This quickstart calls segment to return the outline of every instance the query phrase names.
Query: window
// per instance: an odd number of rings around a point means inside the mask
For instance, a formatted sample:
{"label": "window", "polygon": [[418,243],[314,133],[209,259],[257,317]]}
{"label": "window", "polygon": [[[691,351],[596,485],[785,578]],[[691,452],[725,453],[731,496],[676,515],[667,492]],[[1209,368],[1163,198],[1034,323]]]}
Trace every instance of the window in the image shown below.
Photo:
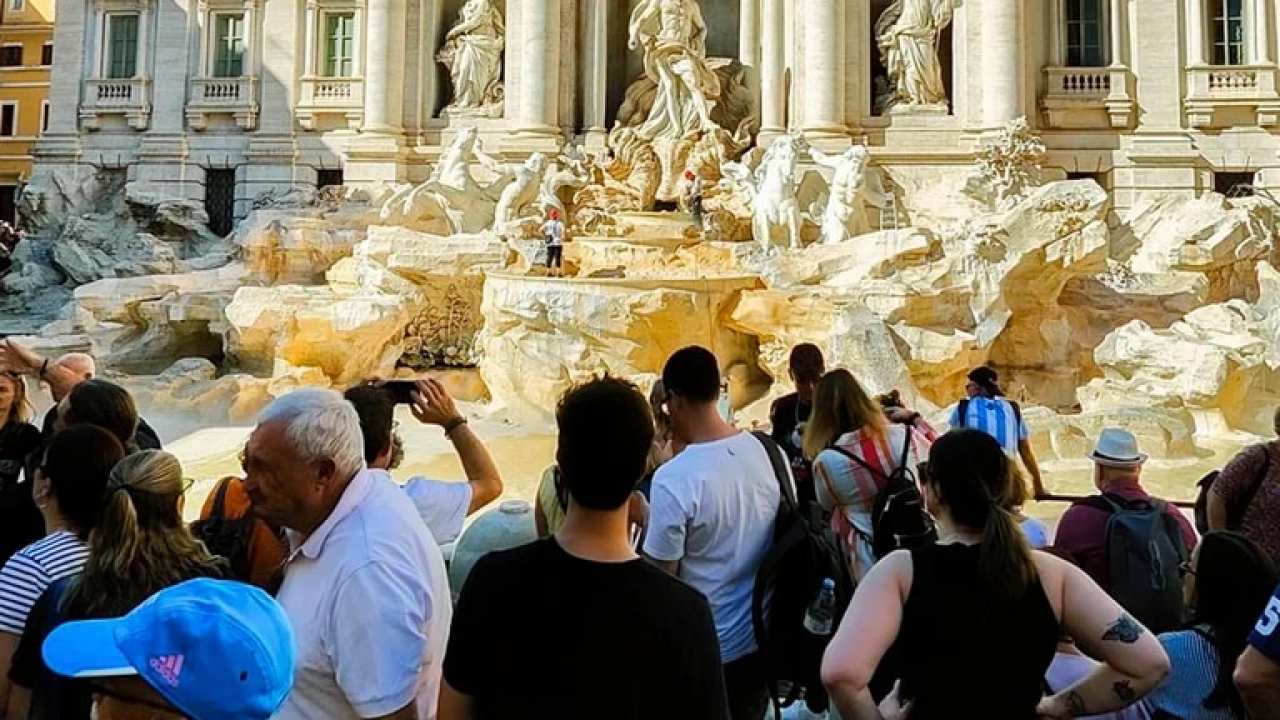
{"label": "window", "polygon": [[1214,172],[1214,191],[1230,198],[1246,197],[1254,195],[1253,188],[1256,179],[1256,172]]}
{"label": "window", "polygon": [[0,67],[20,67],[23,63],[23,47],[20,45],[6,45],[0,48]]}
{"label": "window", "polygon": [[1103,7],[1103,0],[1065,0],[1066,43],[1066,67],[1104,67],[1108,61],[1103,29],[1105,22]]}
{"label": "window", "polygon": [[213,60],[212,75],[216,77],[239,77],[243,75],[245,43],[245,16],[241,14],[218,14],[214,16]]}
{"label": "window", "polygon": [[354,13],[330,13],[325,15],[325,50],[324,77],[351,77],[353,73]]}
{"label": "window", "polygon": [[24,9],[24,0],[10,0],[9,5],[9,12],[22,12]]}
{"label": "window", "polygon": [[50,104],[48,100],[43,100],[41,106],[40,129],[40,133],[46,133],[49,127],[50,111]]}
{"label": "window", "polygon": [[1211,20],[1211,29],[1213,45],[1213,64],[1218,66],[1241,65],[1245,63],[1245,37],[1244,0],[1210,0]]}
{"label": "window", "polygon": [[137,72],[138,38],[138,16],[133,14],[108,15],[107,40],[108,52],[105,73],[107,78],[123,79],[135,77]]}
{"label": "window", "polygon": [[322,189],[328,187],[341,187],[344,183],[344,174],[342,169],[321,169],[317,171],[317,182],[316,180],[317,189]]}
{"label": "window", "polygon": [[44,43],[42,47],[41,56],[41,66],[51,66],[53,63],[53,43]]}
{"label": "window", "polygon": [[7,137],[12,137],[16,135],[17,110],[17,104],[12,102],[0,103],[0,136]]}

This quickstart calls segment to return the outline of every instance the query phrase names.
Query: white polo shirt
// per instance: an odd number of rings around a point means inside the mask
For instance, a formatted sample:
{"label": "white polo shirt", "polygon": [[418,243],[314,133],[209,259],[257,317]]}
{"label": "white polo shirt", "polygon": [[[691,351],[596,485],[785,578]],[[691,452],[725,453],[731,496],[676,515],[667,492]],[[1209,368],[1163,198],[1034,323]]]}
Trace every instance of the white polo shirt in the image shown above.
{"label": "white polo shirt", "polygon": [[363,470],[352,480],[330,517],[307,539],[291,535],[292,550],[278,597],[294,628],[298,644],[294,689],[276,717],[280,720],[353,720],[389,715],[416,700],[419,719],[435,719],[442,666],[452,614],[451,597],[442,553],[405,493],[385,474]]}

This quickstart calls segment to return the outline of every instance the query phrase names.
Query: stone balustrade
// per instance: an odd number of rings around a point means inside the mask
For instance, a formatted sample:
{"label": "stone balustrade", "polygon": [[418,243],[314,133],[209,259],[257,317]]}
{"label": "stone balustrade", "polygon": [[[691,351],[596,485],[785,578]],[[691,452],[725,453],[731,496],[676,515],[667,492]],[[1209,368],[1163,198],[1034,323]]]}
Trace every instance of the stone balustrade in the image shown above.
{"label": "stone balustrade", "polygon": [[1255,66],[1203,66],[1191,67],[1186,70],[1187,93],[1185,107],[1189,126],[1197,128],[1225,127],[1239,122],[1242,112],[1254,116],[1248,118],[1265,127],[1280,125],[1280,95],[1277,91],[1277,67],[1269,65]]}
{"label": "stone balustrade", "polygon": [[363,120],[364,94],[364,80],[360,77],[330,77],[304,76],[301,80],[301,92],[296,114],[299,124],[306,129],[315,129],[318,116],[324,115],[335,115],[343,117],[347,126],[358,130]]}
{"label": "stone balustrade", "polygon": [[1057,128],[1128,128],[1133,120],[1134,95],[1132,86],[1132,74],[1127,67],[1114,65],[1101,67],[1048,67],[1044,70],[1046,77],[1046,91],[1041,103],[1048,125]]}
{"label": "stone balustrade", "polygon": [[84,127],[89,130],[99,130],[103,117],[122,114],[131,128],[141,130],[147,127],[151,111],[150,80],[144,77],[128,78],[92,78],[85,81],[83,101],[80,108],[80,118]]}
{"label": "stone balustrade", "polygon": [[186,112],[187,123],[194,130],[205,130],[211,117],[217,115],[231,115],[240,129],[249,130],[255,127],[259,109],[257,97],[258,77],[245,75],[238,77],[193,77],[190,82],[190,92]]}

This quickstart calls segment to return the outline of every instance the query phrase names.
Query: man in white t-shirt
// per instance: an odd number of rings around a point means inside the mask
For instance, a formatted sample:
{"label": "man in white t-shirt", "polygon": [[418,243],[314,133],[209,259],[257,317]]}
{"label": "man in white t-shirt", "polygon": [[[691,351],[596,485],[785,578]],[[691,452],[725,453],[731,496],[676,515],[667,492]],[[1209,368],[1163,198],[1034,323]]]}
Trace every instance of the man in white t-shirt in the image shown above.
{"label": "man in white t-shirt", "polygon": [[769,702],[764,662],[759,654],[751,618],[752,593],[758,567],[769,549],[781,493],[769,456],[758,439],[729,425],[716,409],[722,383],[716,357],[705,348],[694,346],[678,350],[667,362],[662,375],[673,440],[685,448],[657,471],[652,484],[650,522],[643,551],[653,561],[703,593],[710,603],[720,644],[731,714],[734,720],[760,720]]}
{"label": "man in white t-shirt", "polygon": [[[444,386],[435,379],[419,380],[409,408],[419,423],[440,426],[457,451],[468,482],[448,482],[413,476],[403,487],[438,544],[445,545],[455,542],[462,532],[465,519],[502,495],[504,486],[497,468],[483,443],[472,431]],[[398,464],[395,454],[396,443],[393,398],[386,392],[372,383],[349,388],[343,396],[356,408],[364,438],[364,457],[369,468],[384,474]]]}
{"label": "man in white t-shirt", "polygon": [[562,276],[564,234],[566,229],[560,218],[560,213],[558,209],[552,208],[549,212],[549,219],[540,227],[544,236],[545,248],[547,255],[547,265],[548,275]]}
{"label": "man in white t-shirt", "polygon": [[364,469],[362,434],[355,409],[336,391],[308,388],[277,398],[262,413],[245,449],[244,486],[259,516],[289,529],[290,552],[277,598],[292,623],[297,642],[297,660],[293,689],[276,720],[357,720],[361,719],[426,720],[435,719],[443,660],[452,614],[451,596],[443,556],[407,496],[385,475]]}

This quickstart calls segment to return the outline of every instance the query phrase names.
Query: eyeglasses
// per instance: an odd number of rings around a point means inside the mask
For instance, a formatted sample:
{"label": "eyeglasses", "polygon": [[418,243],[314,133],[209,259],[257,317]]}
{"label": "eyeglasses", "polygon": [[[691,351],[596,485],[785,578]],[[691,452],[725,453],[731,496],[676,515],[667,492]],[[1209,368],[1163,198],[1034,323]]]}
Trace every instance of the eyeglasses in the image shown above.
{"label": "eyeglasses", "polygon": [[144,698],[133,696],[116,691],[104,684],[97,682],[90,681],[86,683],[89,690],[93,695],[107,697],[127,704],[143,706],[162,711],[169,715],[174,715],[185,718],[187,717],[168,704],[157,702]]}
{"label": "eyeglasses", "polygon": [[1192,565],[1190,561],[1184,561],[1179,566],[1179,571],[1182,576],[1194,576],[1197,574],[1195,569]]}

